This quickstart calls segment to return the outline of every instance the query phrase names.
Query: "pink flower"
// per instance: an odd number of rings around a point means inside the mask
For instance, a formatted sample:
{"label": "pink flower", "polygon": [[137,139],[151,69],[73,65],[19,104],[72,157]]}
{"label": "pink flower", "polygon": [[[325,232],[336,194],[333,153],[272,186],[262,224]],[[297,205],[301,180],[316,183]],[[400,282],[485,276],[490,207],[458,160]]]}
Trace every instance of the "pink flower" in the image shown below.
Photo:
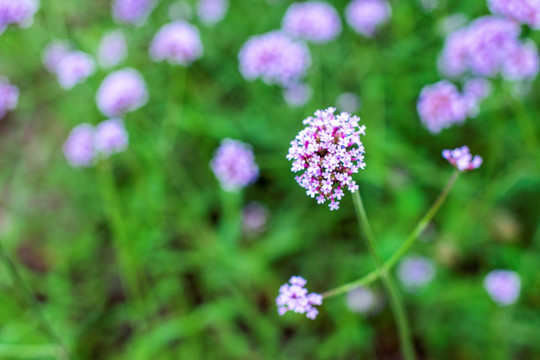
{"label": "pink flower", "polygon": [[470,171],[479,168],[483,161],[481,157],[477,155],[473,157],[470,153],[468,146],[462,146],[461,148],[457,148],[453,150],[443,150],[442,155],[453,166],[460,171]]}
{"label": "pink flower", "polygon": [[99,88],[96,95],[96,101],[99,109],[106,117],[120,117],[124,115],[128,112],[135,111],[147,103],[148,99],[148,93],[144,79],[139,72],[131,68],[127,68],[113,72],[104,79]]}
{"label": "pink flower", "polygon": [[94,144],[94,131],[93,126],[87,123],[83,123],[73,128],[63,146],[63,152],[69,164],[73,167],[88,167],[93,165],[97,154]]}
{"label": "pink flower", "polygon": [[16,24],[22,27],[29,27],[33,22],[33,18],[39,7],[39,3],[38,0],[0,0],[0,34],[2,34],[9,24]]}
{"label": "pink flower", "polygon": [[309,293],[304,287],[307,283],[305,279],[299,276],[292,276],[289,281],[290,282],[281,286],[279,290],[279,294],[276,300],[276,304],[278,307],[278,314],[281,316],[290,311],[297,313],[304,314],[309,318],[313,320],[316,318],[319,312],[314,306],[322,304],[323,297],[316,293]]}
{"label": "pink flower", "polygon": [[128,140],[129,136],[121,119],[110,119],[102,122],[95,128],[95,147],[98,152],[106,157],[112,154],[125,151],[128,145]]}
{"label": "pink flower", "polygon": [[283,29],[286,33],[304,40],[316,43],[326,43],[335,39],[340,35],[342,29],[340,17],[335,9],[328,3],[321,1],[307,1],[300,3],[294,3],[290,5],[286,12],[282,22]]}
{"label": "pink flower", "polygon": [[153,9],[156,5],[156,0],[114,0],[112,5],[112,9],[114,20],[118,23],[122,23],[131,24],[139,26],[144,24],[148,16]]}
{"label": "pink flower", "polygon": [[222,188],[226,191],[234,192],[252,183],[257,179],[259,172],[258,166],[256,164],[251,146],[236,140],[228,139],[224,139],[219,147],[216,151],[214,157],[211,162],[211,167],[215,175],[218,179]]}
{"label": "pink flower", "polygon": [[391,8],[389,4],[386,0],[352,0],[345,10],[345,15],[347,23],[359,34],[369,37],[373,37],[380,26],[388,22],[391,16]]}
{"label": "pink flower", "polygon": [[528,25],[535,29],[540,28],[540,1],[536,0],[488,0],[488,5],[492,13],[494,13],[503,15],[520,23]]}
{"label": "pink flower", "polygon": [[534,42],[529,41],[523,44],[516,45],[513,49],[509,51],[503,62],[502,75],[505,79],[510,81],[529,80],[533,80],[538,75],[539,67],[539,57],[538,50]]}
{"label": "pink flower", "polygon": [[164,25],[156,34],[152,40],[149,51],[152,59],[157,62],[167,60],[170,64],[186,66],[189,65],[194,61],[202,56],[203,52],[203,48],[198,29],[194,25],[179,20],[174,22]]}

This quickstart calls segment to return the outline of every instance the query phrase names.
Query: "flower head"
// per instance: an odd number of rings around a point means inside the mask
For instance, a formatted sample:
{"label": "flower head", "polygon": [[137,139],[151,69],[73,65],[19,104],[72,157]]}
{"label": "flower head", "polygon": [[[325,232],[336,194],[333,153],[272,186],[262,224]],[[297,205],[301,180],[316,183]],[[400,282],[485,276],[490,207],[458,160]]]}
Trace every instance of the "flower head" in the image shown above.
{"label": "flower head", "polygon": [[194,61],[202,56],[203,52],[203,48],[198,29],[194,26],[178,19],[177,21],[164,25],[156,34],[152,40],[149,51],[151,57],[154,61],[158,62],[166,60],[171,64],[185,66],[189,65]]}
{"label": "flower head", "polygon": [[88,167],[94,164],[94,161],[97,154],[94,144],[94,130],[93,126],[87,123],[83,123],[72,129],[67,139],[63,145],[63,152],[69,164],[73,167]]}
{"label": "flower head", "polygon": [[53,40],[46,46],[43,52],[43,63],[45,67],[49,72],[54,74],[57,73],[59,65],[62,60],[66,55],[72,51],[72,47],[70,43],[66,41],[60,40]]}
{"label": "flower head", "polygon": [[532,80],[538,75],[539,69],[539,57],[538,50],[534,42],[528,41],[522,44],[517,44],[513,49],[509,50],[507,56],[506,56],[502,66],[502,77],[509,81]]}
{"label": "flower head", "polygon": [[130,24],[139,26],[144,24],[148,16],[153,9],[156,5],[156,0],[114,0],[112,6],[112,10],[114,19],[117,23],[126,24]]}
{"label": "flower head", "polygon": [[334,7],[327,3],[322,1],[306,1],[308,2],[296,3],[291,4],[286,12],[282,22],[283,29],[286,33],[304,40],[316,43],[326,43],[335,39],[340,35],[342,29],[340,17]]}
{"label": "flower head", "polygon": [[380,26],[387,22],[391,16],[391,8],[389,4],[386,0],[352,0],[346,8],[345,13],[346,21],[353,29],[357,33],[367,37],[373,37]]}
{"label": "flower head", "polygon": [[360,118],[346,113],[335,115],[335,108],[329,108],[325,110],[318,110],[314,113],[315,117],[309,117],[303,121],[306,126],[291,143],[287,159],[292,162],[292,172],[304,172],[295,178],[299,185],[307,190],[307,195],[316,199],[319,204],[325,203],[328,199],[330,210],[337,210],[345,189],[354,192],[358,187],[352,178],[352,174],[358,173],[359,169],[364,169],[364,147],[360,139],[360,135],[365,135],[365,125],[359,126]]}
{"label": "flower head", "polygon": [[22,27],[27,27],[31,25],[33,21],[33,17],[39,8],[39,4],[38,0],[0,0],[0,34],[11,24],[16,24]]}
{"label": "flower head", "polygon": [[19,89],[15,86],[10,84],[8,79],[4,77],[0,77],[0,119],[4,117],[7,111],[15,109],[18,103],[19,93]]}
{"label": "flower head", "polygon": [[521,281],[519,276],[516,272],[509,270],[493,270],[484,278],[484,287],[492,299],[498,304],[502,306],[510,305],[516,302],[519,296],[521,287]]}
{"label": "flower head", "polygon": [[67,90],[73,88],[76,84],[84,82],[85,80],[95,72],[95,61],[87,54],[80,51],[70,51],[62,57],[56,68],[57,79],[61,87]]}
{"label": "flower head", "polygon": [[290,311],[297,313],[306,314],[307,317],[313,320],[318,316],[318,310],[313,306],[322,304],[323,297],[316,293],[309,293],[304,287],[307,283],[305,279],[299,276],[292,276],[289,281],[290,282],[281,286],[279,290],[279,295],[276,299],[276,304],[278,307],[278,312],[281,316]]}
{"label": "flower head", "polygon": [[520,23],[528,25],[535,29],[540,29],[540,2],[537,0],[488,0],[488,5],[492,13],[500,14],[516,21]]}
{"label": "flower head", "polygon": [[113,67],[117,65],[126,57],[127,53],[127,49],[126,38],[124,34],[121,30],[115,30],[109,32],[105,34],[100,43],[98,53],[98,61],[101,67],[105,68],[109,68]]}
{"label": "flower head", "polygon": [[260,78],[267,84],[276,84],[282,86],[287,86],[298,81],[304,77],[308,68],[311,64],[311,59],[309,51],[305,45],[301,42],[293,40],[281,32],[277,31],[273,31],[268,33],[252,37],[244,44],[239,53],[239,66],[241,74],[248,80],[252,80]]}
{"label": "flower head", "polygon": [[215,175],[218,179],[222,188],[226,191],[236,191],[252,183],[257,179],[259,172],[258,166],[256,164],[251,146],[240,141],[229,139],[224,139],[219,147],[216,151],[210,165]]}
{"label": "flower head", "polygon": [[433,134],[439,133],[443,129],[447,128],[456,123],[460,123],[464,122],[467,116],[467,103],[455,85],[445,80],[442,80],[435,84],[431,85],[426,85],[421,91],[417,106],[418,113],[423,124]]}
{"label": "flower head", "polygon": [[295,107],[299,107],[304,105],[308,101],[312,94],[312,90],[310,86],[306,84],[302,83],[295,83],[283,89],[283,95],[285,102],[291,106]]}
{"label": "flower head", "polygon": [[346,302],[349,309],[354,312],[367,314],[375,312],[380,309],[382,303],[377,293],[366,287],[358,287],[348,292],[346,296]]}
{"label": "flower head", "polygon": [[442,155],[451,164],[460,171],[468,171],[473,170],[479,168],[483,161],[481,157],[477,155],[473,157],[470,153],[468,146],[462,146],[461,148],[457,148],[453,150],[443,150]]}
{"label": "flower head", "polygon": [[463,96],[467,105],[467,110],[468,116],[473,117],[477,115],[479,111],[479,105],[491,92],[491,83],[487,79],[483,78],[473,78],[468,80],[464,83],[463,90]]}
{"label": "flower head", "polygon": [[104,79],[99,88],[96,95],[96,101],[99,109],[106,117],[120,117],[128,112],[136,110],[146,104],[148,100],[148,93],[144,79],[139,72],[131,68],[126,68],[114,72],[110,74]]}
{"label": "flower head", "polygon": [[197,14],[201,21],[207,26],[211,26],[217,23],[223,19],[226,14],[229,5],[228,0],[199,0],[197,7]]}
{"label": "flower head", "polygon": [[110,119],[102,122],[95,128],[95,147],[97,151],[105,156],[125,151],[128,145],[128,140],[129,138],[123,122],[121,119]]}
{"label": "flower head", "polygon": [[417,255],[409,255],[402,260],[398,267],[398,276],[400,280],[408,290],[413,291],[428,284],[428,283],[432,281],[435,276],[435,268],[431,260],[423,256]]}

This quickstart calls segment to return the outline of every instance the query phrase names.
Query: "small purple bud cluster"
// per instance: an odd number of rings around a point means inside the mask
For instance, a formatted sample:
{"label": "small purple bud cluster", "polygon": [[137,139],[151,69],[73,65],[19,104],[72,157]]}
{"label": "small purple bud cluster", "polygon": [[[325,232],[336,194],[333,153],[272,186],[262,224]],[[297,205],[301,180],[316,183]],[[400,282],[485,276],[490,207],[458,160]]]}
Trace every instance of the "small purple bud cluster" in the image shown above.
{"label": "small purple bud cluster", "polygon": [[19,89],[15,86],[10,84],[8,79],[4,77],[0,77],[0,120],[6,115],[7,111],[14,110],[18,103],[19,93]]}
{"label": "small purple bud cluster", "polygon": [[225,16],[229,5],[228,0],[199,0],[197,7],[197,14],[202,23],[208,26],[211,26],[221,21]]}
{"label": "small purple bud cluster", "polygon": [[305,279],[299,276],[292,276],[289,281],[290,282],[281,286],[279,290],[279,295],[276,299],[276,304],[278,307],[278,312],[280,316],[282,316],[289,311],[302,314],[306,314],[306,317],[314,320],[317,316],[319,312],[314,306],[317,305],[322,305],[323,296],[316,293],[308,293],[307,289],[304,288],[307,282]]}
{"label": "small purple bud cluster", "polygon": [[484,278],[484,287],[492,299],[500,306],[507,306],[515,303],[519,297],[521,286],[521,281],[519,276],[516,272],[509,270],[493,270]]}
{"label": "small purple bud cluster", "polygon": [[266,83],[270,85],[275,84],[286,87],[301,80],[305,75],[307,70],[311,64],[311,59],[309,51],[305,44],[301,42],[293,40],[283,33],[279,31],[273,31],[268,33],[251,37],[242,47],[239,53],[239,69],[244,78],[250,81],[260,78]]}
{"label": "small purple bud cluster", "polygon": [[424,256],[416,255],[409,255],[402,260],[397,270],[399,279],[409,291],[414,291],[430,283],[435,276],[436,271],[432,261]]}
{"label": "small purple bud cluster", "polygon": [[128,112],[136,110],[146,104],[148,100],[148,93],[145,81],[137,70],[130,68],[126,68],[114,72],[110,74],[104,79],[99,88],[96,95],[96,101],[99,109],[106,117],[122,117]]}
{"label": "small purple bud cluster", "polygon": [[203,47],[198,30],[195,26],[183,21],[179,20],[174,22],[164,25],[156,34],[152,40],[149,51],[151,57],[154,61],[158,62],[166,60],[173,65],[177,65],[188,66],[194,61],[202,56],[203,52]]}
{"label": "small purple bud cluster", "polygon": [[303,171],[303,173],[295,178],[299,185],[306,189],[308,196],[317,199],[318,205],[330,200],[329,206],[331,210],[339,210],[339,202],[343,196],[346,188],[352,192],[358,189],[356,182],[352,179],[352,175],[365,168],[364,155],[364,147],[360,139],[360,135],[365,135],[365,125],[359,126],[360,118],[346,113],[334,116],[335,108],[329,108],[325,110],[318,110],[314,113],[315,117],[309,117],[302,122],[308,126],[302,130],[291,143],[287,159],[293,162],[291,171],[296,172]]}
{"label": "small purple bud cluster", "polygon": [[340,17],[334,7],[327,3],[322,1],[306,1],[308,2],[294,3],[289,6],[282,21],[282,27],[285,32],[291,36],[299,38],[303,40],[321,44],[329,42],[337,38],[341,33],[342,29]]}
{"label": "small purple bud cluster", "polygon": [[219,147],[216,151],[210,165],[221,186],[225,191],[234,192],[254,182],[257,178],[259,173],[259,169],[255,161],[251,146],[240,141],[229,139],[224,139]]}
{"label": "small purple bud cluster", "polygon": [[16,24],[22,27],[29,27],[33,22],[33,17],[39,8],[39,4],[38,0],[0,0],[0,35],[4,32],[8,25],[12,24]]}
{"label": "small purple bud cluster", "polygon": [[140,26],[144,24],[148,16],[156,5],[156,0],[114,0],[112,7],[113,16],[114,20],[118,23],[125,24],[130,24]]}
{"label": "small purple bud cluster", "polygon": [[389,20],[391,16],[391,8],[389,3],[385,0],[354,0],[346,7],[345,16],[347,22],[353,29],[357,33],[366,37],[370,38],[374,36],[379,28]]}
{"label": "small purple bud cluster", "polygon": [[462,146],[461,148],[457,148],[453,150],[443,150],[442,155],[452,165],[459,171],[470,171],[479,168],[481,165],[483,160],[479,155],[471,156],[468,146]]}
{"label": "small purple bud cluster", "polygon": [[305,105],[310,98],[312,94],[312,90],[310,86],[304,83],[295,83],[283,89],[283,96],[286,103],[293,107],[299,107]]}
{"label": "small purple bud cluster", "polygon": [[499,14],[514,20],[522,24],[526,24],[535,29],[540,29],[540,2],[537,0],[488,0],[488,5],[492,13]]}
{"label": "small purple bud cluster", "polygon": [[127,54],[127,49],[126,38],[124,34],[121,30],[115,30],[109,32],[105,34],[100,43],[98,53],[98,62],[102,68],[109,68],[113,67],[117,65],[124,60]]}
{"label": "small purple bud cluster", "polygon": [[77,83],[82,83],[95,72],[95,62],[89,55],[81,51],[73,50],[71,45],[64,41],[54,40],[44,49],[43,59],[44,65],[48,71],[56,75],[59,83],[61,87],[67,90],[72,89]]}
{"label": "small purple bud cluster", "polygon": [[128,145],[128,134],[125,128],[123,121],[119,119],[110,119],[102,122],[95,128],[90,124],[86,123],[81,124],[73,128],[63,146],[63,152],[69,164],[73,167],[88,167],[93,165],[100,154],[104,159],[112,154],[125,151]]}
{"label": "small purple bud cluster", "polygon": [[252,238],[257,236],[264,232],[268,221],[269,213],[267,209],[262,205],[256,202],[252,202],[244,207],[242,211],[242,229],[244,234],[248,237]]}

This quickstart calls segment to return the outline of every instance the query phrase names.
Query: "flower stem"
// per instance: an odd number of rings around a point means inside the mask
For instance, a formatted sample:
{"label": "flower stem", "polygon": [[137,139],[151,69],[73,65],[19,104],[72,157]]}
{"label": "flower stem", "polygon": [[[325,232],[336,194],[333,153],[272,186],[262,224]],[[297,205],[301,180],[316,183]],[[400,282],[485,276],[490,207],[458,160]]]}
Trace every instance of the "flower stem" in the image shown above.
{"label": "flower stem", "polygon": [[18,270],[15,264],[8,255],[3,246],[2,242],[0,240],[0,255],[6,265],[9,274],[15,286],[19,288],[24,295],[31,306],[42,328],[47,334],[51,340],[55,342],[58,348],[58,359],[62,359],[69,360],[69,352],[46,318],[41,310],[40,306],[33,295],[29,287],[23,279]]}
{"label": "flower stem", "polygon": [[324,298],[327,298],[339,295],[358,287],[368,285],[381,277],[383,271],[387,272],[394,267],[399,260],[403,257],[414,243],[417,238],[425,229],[431,220],[445,200],[450,190],[461,172],[455,169],[445,186],[434,203],[417,225],[398,250],[386,261],[382,267],[371,272],[359,279],[343,285],[324,293]]}
{"label": "flower stem", "polygon": [[375,262],[377,267],[380,271],[382,281],[389,295],[391,308],[398,326],[401,346],[403,355],[406,360],[412,360],[416,359],[410,331],[407,318],[401,297],[398,289],[392,276],[388,271],[384,269],[384,265],[376,247],[376,241],[370,226],[365,209],[362,202],[360,191],[353,192],[353,201],[359,225],[365,236],[368,248]]}

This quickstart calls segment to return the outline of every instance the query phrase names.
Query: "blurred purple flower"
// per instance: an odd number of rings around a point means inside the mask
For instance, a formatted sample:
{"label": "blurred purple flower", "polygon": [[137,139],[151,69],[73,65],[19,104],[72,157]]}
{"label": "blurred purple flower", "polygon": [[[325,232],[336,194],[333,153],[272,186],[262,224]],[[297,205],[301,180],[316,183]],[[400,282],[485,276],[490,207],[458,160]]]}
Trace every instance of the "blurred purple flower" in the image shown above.
{"label": "blurred purple flower", "polygon": [[319,312],[314,306],[317,305],[322,305],[323,297],[316,293],[308,293],[307,289],[304,288],[307,283],[305,279],[299,276],[292,276],[289,281],[290,282],[281,286],[279,290],[279,295],[276,299],[276,304],[278,308],[278,312],[281,316],[290,311],[297,313],[303,314],[305,313],[307,318],[314,320],[317,316]]}
{"label": "blurred purple flower", "polygon": [[296,82],[304,77],[308,68],[311,64],[311,59],[309,51],[305,44],[291,39],[283,33],[279,31],[274,31],[268,33],[251,37],[243,46],[239,53],[239,65],[240,71],[244,78],[251,81],[260,78],[267,84],[276,84],[282,86],[287,86]]}
{"label": "blurred purple flower", "polygon": [[359,108],[361,104],[361,100],[359,96],[353,93],[341,93],[336,100],[336,107],[340,110],[345,112],[352,113],[356,112]]}
{"label": "blurred purple flower", "polygon": [[114,72],[110,74],[104,79],[99,88],[96,95],[96,101],[99,109],[106,117],[122,117],[125,113],[137,110],[148,102],[148,93],[144,79],[139,72],[131,68],[126,68]]}
{"label": "blurred purple flower", "polygon": [[0,0],[0,35],[4,32],[8,25],[12,24],[16,24],[23,28],[31,26],[33,22],[33,18],[39,7],[39,0]]}
{"label": "blurred purple flower", "polygon": [[59,65],[62,60],[66,55],[72,51],[72,48],[68,41],[60,40],[54,40],[45,47],[43,54],[43,63],[46,69],[51,73],[56,74]]}
{"label": "blurred purple flower", "polygon": [[488,5],[492,13],[503,15],[520,23],[528,25],[535,29],[540,28],[540,1],[536,0],[488,0]]}
{"label": "blurred purple flower", "polygon": [[461,148],[457,148],[453,150],[443,150],[442,155],[444,158],[450,162],[450,164],[460,171],[470,171],[479,168],[482,163],[482,158],[478,155],[472,156],[468,147],[463,145]]}
{"label": "blurred purple flower", "polygon": [[257,178],[259,173],[259,169],[255,161],[251,146],[240,141],[229,139],[224,139],[215,153],[210,165],[222,188],[226,191],[234,192],[254,182]]}
{"label": "blurred purple flower", "polygon": [[198,16],[202,22],[206,25],[211,26],[217,23],[222,20],[225,16],[229,5],[228,0],[199,0],[197,6],[197,12]]}
{"label": "blurred purple flower", "polygon": [[285,102],[291,106],[296,107],[303,106],[308,101],[312,94],[312,90],[310,86],[306,84],[302,83],[295,83],[283,89],[283,94]]}
{"label": "blurred purple flower", "polygon": [[533,80],[538,75],[539,67],[539,57],[538,50],[534,42],[528,41],[523,44],[517,44],[513,49],[509,51],[503,62],[502,74],[503,78],[510,81]]}
{"label": "blurred purple flower", "polygon": [[467,115],[467,103],[455,85],[445,80],[431,85],[427,85],[422,89],[418,100],[417,107],[418,113],[423,124],[431,133],[436,134],[442,130],[449,127],[454,124],[464,122]]}
{"label": "blurred purple flower", "polygon": [[291,171],[296,172],[303,171],[302,175],[294,177],[299,185],[305,189],[308,196],[316,198],[318,205],[330,200],[329,206],[331,211],[339,209],[339,202],[344,195],[345,188],[353,192],[359,188],[352,178],[352,174],[358,173],[359,169],[364,169],[364,147],[360,139],[360,135],[365,135],[365,125],[359,126],[360,118],[346,113],[334,116],[335,108],[329,108],[325,110],[317,110],[314,117],[309,117],[302,122],[308,126],[302,130],[291,143],[287,159],[293,162]]}
{"label": "blurred purple flower", "polygon": [[493,270],[484,278],[484,287],[492,299],[500,306],[507,306],[515,303],[519,296],[521,288],[521,281],[519,276],[516,272],[509,270]]}
{"label": "blurred purple flower", "polygon": [[109,32],[105,34],[100,43],[98,53],[98,61],[101,67],[105,68],[109,68],[113,67],[117,65],[124,60],[127,54],[127,49],[126,38],[124,34],[121,30],[115,30]]}
{"label": "blurred purple flower", "polygon": [[348,292],[346,298],[346,302],[349,309],[354,312],[367,314],[375,312],[380,308],[381,302],[379,296],[375,292],[370,289],[366,287],[358,287]]}
{"label": "blurred purple flower", "polygon": [[435,276],[435,268],[431,260],[423,256],[417,255],[409,255],[402,260],[399,265],[397,270],[398,272],[398,277],[407,290],[411,291],[415,291],[431,282]]}
{"label": "blurred purple flower", "polygon": [[487,80],[483,78],[473,78],[467,80],[464,85],[463,96],[467,105],[467,112],[469,117],[473,117],[477,115],[479,111],[479,105],[481,101],[488,97],[491,92],[491,83]]}
{"label": "blurred purple flower", "polygon": [[203,47],[198,30],[195,26],[183,21],[179,20],[174,22],[164,25],[156,34],[152,40],[149,52],[152,59],[157,62],[165,60],[174,65],[181,65],[185,66],[189,65],[194,61],[202,56],[203,52]]}
{"label": "blurred purple flower", "polygon": [[121,119],[110,119],[101,122],[95,129],[95,147],[97,151],[107,157],[112,154],[125,151],[128,145],[129,137],[123,122]]}
{"label": "blurred purple flower", "polygon": [[95,64],[93,59],[86,53],[79,51],[70,51],[63,56],[57,65],[56,70],[57,79],[61,87],[67,90],[72,89],[77,83],[82,83],[95,72]]}
{"label": "blurred purple flower", "polygon": [[15,109],[18,103],[19,93],[19,89],[15,86],[10,84],[8,79],[5,77],[0,77],[0,119],[2,119],[8,111]]}
{"label": "blurred purple flower", "polygon": [[148,16],[156,5],[156,0],[114,0],[112,5],[112,9],[114,20],[118,23],[125,23],[139,26],[144,24]]}
{"label": "blurred purple flower", "polygon": [[265,230],[269,215],[268,211],[265,207],[260,204],[256,202],[252,202],[243,208],[242,217],[242,228],[244,233],[249,237],[254,237],[260,234]]}
{"label": "blurred purple flower", "polygon": [[93,126],[87,123],[83,123],[72,129],[67,139],[63,145],[63,152],[69,164],[73,167],[88,167],[93,165],[96,156],[96,152],[94,140],[94,130]]}
{"label": "blurred purple flower", "polygon": [[306,41],[310,41],[316,43],[326,43],[335,39],[340,35],[342,29],[341,20],[337,12],[332,5],[322,1],[308,1],[300,3],[294,3],[288,8],[282,21],[282,27],[284,31],[290,35]]}
{"label": "blurred purple flower", "polygon": [[347,22],[353,29],[357,33],[367,37],[373,37],[380,26],[388,22],[391,16],[391,8],[389,3],[385,0],[352,0],[345,10],[345,17]]}

